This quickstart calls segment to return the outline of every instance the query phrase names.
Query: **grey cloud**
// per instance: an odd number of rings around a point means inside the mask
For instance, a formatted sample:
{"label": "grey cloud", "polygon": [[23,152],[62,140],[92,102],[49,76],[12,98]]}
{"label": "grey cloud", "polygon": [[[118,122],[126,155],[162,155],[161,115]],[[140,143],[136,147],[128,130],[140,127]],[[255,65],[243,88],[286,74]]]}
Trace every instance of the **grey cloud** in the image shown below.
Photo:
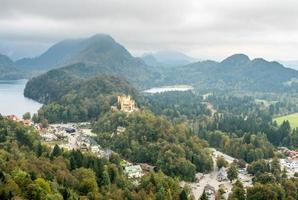
{"label": "grey cloud", "polygon": [[294,0],[218,0],[214,1],[206,0],[152,0],[148,1],[142,0],[34,0],[0,0],[0,42],[5,41],[6,46],[9,50],[9,42],[15,42],[11,47],[17,47],[16,43],[40,46],[33,52],[35,53],[48,45],[65,38],[84,37],[97,33],[106,33],[111,35],[135,54],[142,54],[143,52],[164,49],[171,49],[184,51],[195,57],[206,58],[222,58],[236,52],[241,52],[258,57],[265,57],[269,59],[297,59],[298,31],[298,1]]}

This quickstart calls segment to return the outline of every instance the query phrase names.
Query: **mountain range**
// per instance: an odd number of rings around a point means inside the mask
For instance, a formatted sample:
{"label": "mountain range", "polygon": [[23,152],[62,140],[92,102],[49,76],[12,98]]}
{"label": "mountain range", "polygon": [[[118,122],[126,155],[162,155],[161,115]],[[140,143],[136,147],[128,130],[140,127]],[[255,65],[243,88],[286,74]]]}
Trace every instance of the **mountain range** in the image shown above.
{"label": "mountain range", "polygon": [[[27,83],[32,88],[37,84],[44,83],[38,86],[42,91],[34,90],[38,95],[38,92],[46,94],[48,89],[55,90],[51,85],[67,84],[67,82],[76,81],[99,75],[110,75],[122,77],[129,81],[135,88],[142,89],[154,86],[170,85],[175,84],[189,84],[199,91],[202,90],[234,90],[245,91],[274,92],[295,91],[298,87],[298,71],[287,68],[277,62],[270,62],[261,58],[251,59],[246,55],[242,54],[236,54],[229,57],[220,62],[210,60],[194,62],[194,59],[177,52],[159,52],[145,55],[141,58],[137,58],[131,55],[126,48],[114,40],[111,36],[103,34],[97,34],[91,37],[80,39],[65,40],[54,45],[41,55],[35,58],[29,58],[16,61],[15,63],[5,56],[0,56],[0,62],[1,78],[22,78],[21,74],[27,74],[47,72],[34,78]],[[31,97],[30,92],[26,95]],[[55,81],[60,84],[54,84]]]}
{"label": "mountain range", "polygon": [[261,58],[251,59],[246,55],[242,54],[236,54],[227,58],[220,62],[212,61],[206,61],[198,62],[183,66],[178,67],[168,73],[166,82],[173,84],[181,83],[194,85],[197,89],[206,90],[238,90],[249,91],[272,92],[278,92],[297,88],[296,84],[298,76],[298,71],[292,69],[286,68],[278,62],[270,62]]}

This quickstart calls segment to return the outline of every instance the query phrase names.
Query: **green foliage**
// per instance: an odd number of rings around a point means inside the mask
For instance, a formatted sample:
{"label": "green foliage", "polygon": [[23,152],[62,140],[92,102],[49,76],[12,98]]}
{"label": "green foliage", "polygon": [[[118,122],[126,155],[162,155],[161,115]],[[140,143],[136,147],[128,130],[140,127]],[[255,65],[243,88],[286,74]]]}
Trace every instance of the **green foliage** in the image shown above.
{"label": "green foliage", "polygon": [[203,132],[200,134],[202,138],[207,140],[212,147],[218,148],[222,151],[236,158],[245,160],[246,162],[250,162],[261,159],[269,158],[273,157],[274,153],[273,154],[274,149],[273,145],[269,143],[265,135],[261,134],[245,134],[242,138],[233,137],[233,135],[219,131],[215,131],[213,132]]}
{"label": "green foliage", "polygon": [[164,115],[170,120],[174,122],[179,122],[187,120],[191,120],[203,115],[210,116],[210,111],[205,104],[202,103],[202,97],[195,94],[191,92],[168,92],[164,93],[160,93],[152,95],[145,95],[145,104],[151,111],[157,115]]}
{"label": "green foliage", "polygon": [[56,200],[69,199],[73,200],[80,199],[113,199],[117,200],[124,199],[139,200],[140,198],[153,199],[178,199],[181,191],[178,180],[167,176],[161,173],[151,173],[143,177],[140,181],[140,185],[136,186],[123,174],[122,168],[118,163],[116,158],[113,159],[113,163],[104,158],[100,159],[93,155],[83,154],[79,151],[65,151],[61,154],[61,149],[56,145],[52,151],[46,146],[41,145],[38,135],[32,127],[26,127],[21,123],[14,122],[0,117],[0,131],[6,130],[5,139],[0,142],[0,199],[43,199]]}
{"label": "green foliage", "polygon": [[234,180],[238,178],[238,171],[235,165],[232,164],[228,169],[227,174],[228,179],[232,182]]}
{"label": "green foliage", "polygon": [[200,200],[208,200],[209,199],[206,193],[205,194],[205,189],[199,199]]}
{"label": "green foliage", "polygon": [[247,189],[247,200],[285,200],[285,191],[280,185],[274,184],[270,184],[262,185],[258,183],[254,185],[254,186]]}
{"label": "green foliage", "polygon": [[228,200],[246,200],[246,192],[244,188],[242,183],[238,180],[233,184],[233,186],[232,191],[228,198]]}
{"label": "green foliage", "polygon": [[228,163],[223,156],[217,156],[216,161],[217,166],[219,169],[223,167],[227,167],[228,165]]}
{"label": "green foliage", "polygon": [[[35,121],[41,121],[46,118],[50,123],[55,122],[70,122],[86,121],[92,119],[96,119],[99,115],[108,111],[111,109],[111,105],[115,105],[117,100],[117,94],[129,94],[137,98],[137,93],[135,89],[130,86],[128,82],[120,78],[113,76],[101,76],[88,79],[80,79],[76,77],[67,78],[68,82],[66,84],[65,80],[56,80],[55,84],[46,87],[52,87],[48,92],[44,93],[45,97],[39,96],[44,94],[34,90],[39,90],[29,81],[24,94],[37,98],[41,98],[38,100],[47,103],[38,111],[39,119],[35,119]],[[47,80],[52,82],[51,77],[46,77],[39,80],[33,79],[39,87],[45,87],[47,83]]]}
{"label": "green foliage", "polygon": [[27,120],[31,119],[31,115],[30,112],[26,112],[23,116],[24,121],[25,120]]}
{"label": "green foliage", "polygon": [[[178,176],[185,180],[194,180],[194,176],[196,171],[204,172],[212,170],[212,161],[210,153],[205,147],[207,147],[206,142],[193,135],[189,130],[185,124],[174,125],[165,118],[156,116],[150,112],[146,111],[140,111],[126,116],[120,113],[108,113],[100,118],[94,126],[94,130],[98,136],[97,141],[103,146],[111,148],[129,160],[135,162],[145,162],[157,166],[165,173],[172,176]],[[126,127],[125,133],[118,135],[115,134],[117,126],[122,126]]]}

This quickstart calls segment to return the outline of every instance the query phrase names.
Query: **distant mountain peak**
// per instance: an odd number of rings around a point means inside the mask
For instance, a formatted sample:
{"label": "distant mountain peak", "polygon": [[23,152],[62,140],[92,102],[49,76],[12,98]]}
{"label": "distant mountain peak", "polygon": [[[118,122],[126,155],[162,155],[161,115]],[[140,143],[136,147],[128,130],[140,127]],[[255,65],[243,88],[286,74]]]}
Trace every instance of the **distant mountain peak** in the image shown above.
{"label": "distant mountain peak", "polygon": [[108,63],[112,59],[117,60],[121,62],[128,59],[133,59],[131,55],[123,46],[118,43],[110,36],[106,34],[96,34],[92,36],[87,38],[71,39],[64,40],[55,44],[40,56],[35,58],[28,58],[17,61],[17,65],[21,68],[32,70],[42,70],[46,71],[55,68],[77,63]]}
{"label": "distant mountain peak", "polygon": [[147,53],[142,56],[142,58],[145,62],[146,64],[151,65],[159,65],[173,67],[177,66],[181,66],[192,63],[197,61],[197,59],[191,57],[185,54],[178,51],[172,50],[162,50],[152,53]]}
{"label": "distant mountain peak", "polygon": [[239,66],[244,65],[250,62],[251,61],[249,57],[247,55],[243,54],[235,54],[233,55],[228,57],[221,62],[222,65],[227,66]]}

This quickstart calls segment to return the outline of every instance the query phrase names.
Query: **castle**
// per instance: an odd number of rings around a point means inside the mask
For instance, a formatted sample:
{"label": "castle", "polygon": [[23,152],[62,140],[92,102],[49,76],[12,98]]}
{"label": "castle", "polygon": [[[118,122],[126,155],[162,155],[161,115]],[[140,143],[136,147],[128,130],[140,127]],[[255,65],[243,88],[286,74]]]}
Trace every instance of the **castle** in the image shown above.
{"label": "castle", "polygon": [[129,113],[136,111],[137,109],[135,101],[130,97],[132,96],[120,95],[122,96],[118,96],[118,105],[120,109],[120,111],[124,112]]}

